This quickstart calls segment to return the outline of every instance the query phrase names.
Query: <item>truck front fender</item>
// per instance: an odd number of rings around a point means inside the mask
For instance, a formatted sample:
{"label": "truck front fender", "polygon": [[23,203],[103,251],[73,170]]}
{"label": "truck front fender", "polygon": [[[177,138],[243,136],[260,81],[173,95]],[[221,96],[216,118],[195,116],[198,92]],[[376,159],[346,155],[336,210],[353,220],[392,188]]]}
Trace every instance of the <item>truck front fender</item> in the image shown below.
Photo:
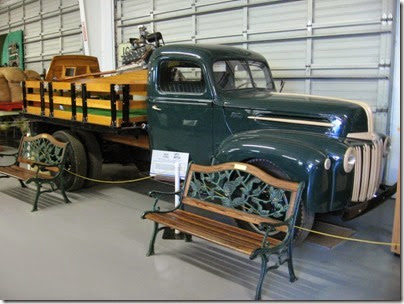
{"label": "truck front fender", "polygon": [[[333,204],[336,197],[335,192],[336,186],[335,182],[337,174],[340,181],[345,172],[341,172],[342,160],[339,155],[343,156],[346,149],[346,145],[335,139],[331,139],[327,136],[304,132],[292,132],[280,130],[255,130],[239,133],[228,137],[218,148],[214,155],[213,164],[235,161],[247,161],[251,159],[264,159],[268,160],[285,172],[293,181],[305,181],[306,185],[305,192],[303,196],[309,210],[316,212],[328,212],[335,209]],[[332,165],[329,170],[325,169],[325,162],[328,158],[332,161]],[[344,191],[343,197],[338,197],[338,201],[341,200],[346,202],[345,197],[348,191]]]}

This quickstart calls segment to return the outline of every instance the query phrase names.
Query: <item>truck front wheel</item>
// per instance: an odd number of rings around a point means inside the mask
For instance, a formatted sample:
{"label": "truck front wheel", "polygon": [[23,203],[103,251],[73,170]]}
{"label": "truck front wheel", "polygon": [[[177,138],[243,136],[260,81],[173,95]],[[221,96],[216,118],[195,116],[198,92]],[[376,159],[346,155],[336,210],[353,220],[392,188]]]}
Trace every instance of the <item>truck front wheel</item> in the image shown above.
{"label": "truck front wheel", "polygon": [[[290,177],[280,168],[270,161],[266,159],[253,159],[246,162],[259,168],[273,176],[279,178],[286,180],[290,180]],[[305,202],[302,200],[300,203],[295,225],[307,229],[311,229],[313,225],[315,213],[309,210],[306,206]],[[294,235],[294,241],[296,245],[302,243],[309,233],[308,231],[295,228]],[[237,221],[237,225],[245,229],[249,229],[258,232],[260,232],[256,226],[252,224],[242,221]]]}
{"label": "truck front wheel", "polygon": [[[87,164],[86,153],[83,145],[78,138],[71,131],[67,130],[57,131],[52,135],[58,140],[64,142],[68,142],[71,144],[68,146],[65,165],[65,169],[74,173],[81,176],[86,176],[87,172]],[[65,172],[63,178],[64,182],[64,186],[67,191],[72,191],[81,189],[83,187],[85,180],[77,176],[67,172]]]}

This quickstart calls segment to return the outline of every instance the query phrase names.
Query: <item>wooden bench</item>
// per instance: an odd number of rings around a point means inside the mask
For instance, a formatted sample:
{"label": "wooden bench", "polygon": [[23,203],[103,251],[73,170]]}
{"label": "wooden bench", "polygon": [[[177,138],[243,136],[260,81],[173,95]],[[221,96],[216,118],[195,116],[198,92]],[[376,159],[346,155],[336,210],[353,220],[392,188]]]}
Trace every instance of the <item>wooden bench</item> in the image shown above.
{"label": "wooden bench", "polygon": [[[153,191],[148,194],[156,199],[152,210],[144,212],[142,217],[154,221],[154,228],[147,256],[154,255],[154,245],[157,233],[162,230],[176,229],[185,234],[185,240],[190,241],[192,235],[248,255],[251,260],[260,257],[262,261],[261,271],[256,291],[255,300],[261,299],[261,290],[263,281],[267,272],[278,267],[287,261],[290,279],[291,283],[297,279],[294,273],[292,259],[292,244],[295,220],[304,183],[291,182],[278,179],[269,175],[253,165],[242,163],[227,163],[213,166],[204,166],[193,164],[189,168],[183,191],[168,193]],[[220,214],[251,225],[257,232],[247,229],[236,227],[197,213],[195,208],[200,208],[213,214]],[[182,193],[180,205],[172,210],[163,211],[157,206],[161,196],[169,194],[180,194]],[[277,263],[268,268],[268,259],[269,255],[278,255]],[[277,232],[281,235],[280,239],[271,238],[270,235]],[[184,206],[192,206],[194,211],[184,210]]]}
{"label": "wooden bench", "polygon": [[[0,178],[6,178],[11,177],[19,180],[22,187],[26,187],[25,183],[35,182],[37,188],[35,200],[32,211],[38,211],[37,205],[40,194],[47,192],[51,192],[60,189],[64,199],[65,203],[70,203],[66,195],[63,185],[63,178],[67,147],[69,143],[64,143],[57,140],[48,134],[40,134],[33,137],[23,136],[19,146],[18,152],[14,154],[0,154],[0,157],[9,156],[15,156],[15,161],[12,165],[4,166],[0,166]],[[41,190],[43,184],[49,184],[51,189]],[[26,164],[32,167],[33,170],[21,167],[20,164]]]}

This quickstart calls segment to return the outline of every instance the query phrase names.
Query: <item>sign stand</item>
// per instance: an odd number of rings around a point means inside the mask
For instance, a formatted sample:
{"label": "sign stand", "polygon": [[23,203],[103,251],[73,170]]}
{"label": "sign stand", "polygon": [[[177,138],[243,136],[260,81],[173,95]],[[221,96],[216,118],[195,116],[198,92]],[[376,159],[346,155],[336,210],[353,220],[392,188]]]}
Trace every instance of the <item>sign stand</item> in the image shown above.
{"label": "sign stand", "polygon": [[[168,151],[157,150],[153,150],[152,155],[152,162],[151,164],[150,175],[160,179],[171,180],[171,182],[174,177],[175,188],[175,192],[180,191],[180,187],[181,179],[185,179],[188,163],[189,157],[189,153],[176,152]],[[185,235],[178,230],[170,229],[164,229],[162,239],[185,239]],[[180,202],[180,195],[175,195],[175,207],[179,206]]]}

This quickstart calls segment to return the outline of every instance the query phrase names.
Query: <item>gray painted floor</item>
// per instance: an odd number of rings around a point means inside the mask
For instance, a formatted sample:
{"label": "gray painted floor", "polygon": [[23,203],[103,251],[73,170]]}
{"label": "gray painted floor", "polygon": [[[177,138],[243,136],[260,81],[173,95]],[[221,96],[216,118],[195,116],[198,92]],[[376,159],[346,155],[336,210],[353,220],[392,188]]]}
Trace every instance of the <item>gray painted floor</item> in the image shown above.
{"label": "gray painted floor", "polygon": [[[260,265],[258,261],[250,261],[247,257],[195,238],[192,243],[176,240],[157,239],[155,256],[145,258],[152,227],[152,222],[140,219],[142,212],[151,208],[153,200],[145,195],[151,189],[172,190],[172,187],[150,180],[128,185],[100,185],[69,194],[72,204],[65,205],[59,192],[42,195],[39,212],[30,213],[34,193],[33,189],[22,189],[15,179],[0,179],[0,298],[9,300],[253,300]],[[294,256],[295,271],[299,279],[294,283],[289,283],[286,265],[269,274],[264,283],[263,300],[401,300],[401,267],[400,258],[392,254],[389,247],[349,242],[343,242],[331,251],[313,245],[305,244],[295,248]],[[390,200],[379,208],[344,225],[357,230],[353,237],[387,242],[391,240],[394,201]],[[107,165],[104,168],[104,178],[121,179],[136,177],[135,168]]]}

